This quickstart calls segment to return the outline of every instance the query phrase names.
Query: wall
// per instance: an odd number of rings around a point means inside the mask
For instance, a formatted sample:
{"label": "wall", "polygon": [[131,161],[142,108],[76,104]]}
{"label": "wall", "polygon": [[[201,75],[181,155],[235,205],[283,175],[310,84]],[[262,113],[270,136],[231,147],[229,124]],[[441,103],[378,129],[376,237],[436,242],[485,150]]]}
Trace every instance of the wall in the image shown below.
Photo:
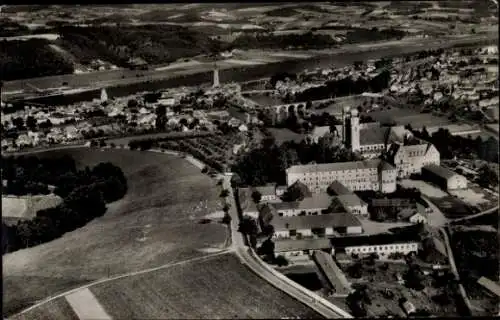
{"label": "wall", "polygon": [[363,230],[361,226],[350,226],[352,227],[347,227],[347,234],[359,234],[363,233]]}

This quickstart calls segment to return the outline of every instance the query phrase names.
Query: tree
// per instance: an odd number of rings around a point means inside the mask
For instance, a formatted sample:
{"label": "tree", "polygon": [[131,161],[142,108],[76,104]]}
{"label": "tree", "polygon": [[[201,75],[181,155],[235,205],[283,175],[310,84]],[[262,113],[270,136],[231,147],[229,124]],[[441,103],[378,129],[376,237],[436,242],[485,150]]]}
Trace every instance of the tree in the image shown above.
{"label": "tree", "polygon": [[127,102],[127,107],[130,108],[134,108],[138,106],[138,103],[136,99],[129,99]]}
{"label": "tree", "polygon": [[256,221],[250,217],[246,216],[240,221],[239,225],[239,229],[238,231],[244,234],[249,235],[257,235],[258,231],[258,227]]}
{"label": "tree", "polygon": [[289,263],[287,259],[283,256],[282,255],[278,255],[275,260],[275,263],[279,266],[287,266]]}
{"label": "tree", "polygon": [[222,223],[225,224],[229,225],[230,224],[232,219],[230,215],[229,216],[228,212],[225,212],[224,216],[222,220]]}
{"label": "tree", "polygon": [[275,253],[274,252],[275,246],[274,242],[270,239],[268,238],[262,243],[261,247],[258,248],[257,252],[259,255],[263,255],[268,257],[270,261],[274,260],[275,256],[274,257]]}
{"label": "tree", "polygon": [[259,191],[255,190],[256,191],[253,191],[251,196],[253,200],[255,203],[259,203],[261,201],[262,197],[261,193]]}
{"label": "tree", "polygon": [[31,130],[35,130],[37,126],[37,122],[35,118],[31,115],[27,117],[26,122],[26,126]]}
{"label": "tree", "polygon": [[229,196],[229,191],[227,189],[223,189],[220,194],[220,197],[223,198],[224,198]]}
{"label": "tree", "polygon": [[490,187],[488,186],[496,187],[498,184],[498,173],[493,170],[487,165],[483,165],[479,170],[478,180],[478,184],[482,186],[483,187]]}

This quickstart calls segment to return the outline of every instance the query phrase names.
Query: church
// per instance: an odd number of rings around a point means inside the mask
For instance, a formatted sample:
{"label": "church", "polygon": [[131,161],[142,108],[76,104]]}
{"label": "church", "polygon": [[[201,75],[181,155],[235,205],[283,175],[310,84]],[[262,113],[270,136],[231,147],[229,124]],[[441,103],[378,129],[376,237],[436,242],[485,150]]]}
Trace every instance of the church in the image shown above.
{"label": "church", "polygon": [[440,154],[434,145],[426,141],[415,138],[410,131],[401,126],[384,127],[377,123],[372,123],[360,124],[358,111],[354,109],[344,108],[342,115],[342,134],[344,145],[352,151],[361,154],[363,158],[377,158],[381,156],[384,160],[396,167],[398,177],[403,178],[415,173],[421,173],[422,167],[431,164],[440,165]]}

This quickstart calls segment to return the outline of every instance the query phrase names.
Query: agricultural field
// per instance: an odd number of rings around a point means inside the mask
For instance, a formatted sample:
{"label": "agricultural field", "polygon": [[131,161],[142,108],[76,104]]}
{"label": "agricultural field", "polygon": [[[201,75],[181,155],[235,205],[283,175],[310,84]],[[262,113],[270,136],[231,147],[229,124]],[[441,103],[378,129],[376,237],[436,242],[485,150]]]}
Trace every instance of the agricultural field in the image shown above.
{"label": "agricultural field", "polygon": [[22,320],[50,320],[52,319],[77,320],[79,319],[77,315],[73,310],[69,303],[65,300],[64,296],[42,305],[30,312],[25,313],[27,314],[13,316],[11,319]]}
{"label": "agricultural field", "polygon": [[181,132],[171,132],[167,133],[156,133],[141,135],[132,136],[106,140],[107,145],[112,143],[118,146],[127,146],[129,142],[135,140],[158,139],[168,139],[168,138],[172,139],[184,137],[188,137],[191,135],[210,135],[213,133],[206,132],[190,133],[192,132],[187,133]]}
{"label": "agricultural field", "polygon": [[202,160],[214,169],[220,171],[225,167],[231,165],[235,159],[233,155],[233,145],[241,143],[242,139],[238,134],[233,134],[231,135],[218,135],[178,140],[170,140],[160,143],[160,147],[163,148],[191,154],[198,159]]}
{"label": "agricultural field", "polygon": [[320,316],[290,297],[271,286],[246,269],[233,254],[228,253],[220,256],[210,258],[202,262],[191,263],[145,274],[109,282],[91,288],[97,299],[103,306],[111,317],[117,319],[148,318],[267,318],[293,317],[307,318]]}
{"label": "agricultural field", "polygon": [[471,206],[478,208],[482,211],[494,207],[498,204],[498,198],[485,191],[481,187],[472,186],[468,188],[463,190],[454,190],[450,191],[450,194],[457,197],[457,198]]}
{"label": "agricultural field", "polygon": [[200,224],[199,220],[209,214],[220,210],[222,206],[219,196],[220,191],[215,182],[182,158],[157,153],[122,150],[110,150],[102,151],[85,148],[61,150],[36,154],[41,157],[55,157],[68,154],[74,157],[78,167],[93,166],[102,161],[109,161],[122,168],[128,180],[128,194],[122,199],[109,205],[105,215],[94,220],[82,228],[66,234],[59,239],[34,247],[17,251],[3,256],[4,310],[6,314],[14,313],[49,295],[71,289],[79,285],[98,279],[205,255],[208,249],[221,249],[226,242],[227,230],[223,225],[216,223]]}
{"label": "agricultural field", "polygon": [[397,108],[392,107],[390,110],[376,111],[370,112],[369,115],[375,120],[381,122],[390,122],[394,121],[397,125],[404,125],[411,124],[413,128],[417,129],[425,126],[427,127],[444,126],[451,124],[451,123],[447,118],[441,117],[436,116],[428,113],[420,113],[414,110],[409,109]]}
{"label": "agricultural field", "polygon": [[[358,279],[351,277],[347,271],[353,263],[342,263],[340,266],[345,273],[348,280],[353,284],[368,284],[367,292],[372,302],[371,305],[366,305],[366,309],[369,317],[382,317],[391,315],[398,317],[407,317],[399,303],[399,299],[404,297],[413,303],[417,309],[423,309],[435,316],[459,316],[456,307],[452,301],[444,305],[440,305],[435,302],[432,297],[444,292],[445,288],[439,286],[433,281],[434,277],[432,273],[423,276],[424,289],[420,291],[408,288],[403,284],[398,283],[395,274],[399,274],[403,276],[409,268],[407,264],[403,262],[388,262],[384,268],[382,262],[377,261],[374,266],[363,265],[362,277]],[[386,298],[383,294],[384,289],[388,289],[395,295],[390,298]]]}
{"label": "agricultural field", "polygon": [[4,219],[8,219],[8,224],[21,219],[31,219],[35,217],[37,211],[49,208],[55,207],[63,201],[61,197],[51,194],[47,195],[23,196],[22,197],[6,196],[2,196],[2,221],[7,221]]}

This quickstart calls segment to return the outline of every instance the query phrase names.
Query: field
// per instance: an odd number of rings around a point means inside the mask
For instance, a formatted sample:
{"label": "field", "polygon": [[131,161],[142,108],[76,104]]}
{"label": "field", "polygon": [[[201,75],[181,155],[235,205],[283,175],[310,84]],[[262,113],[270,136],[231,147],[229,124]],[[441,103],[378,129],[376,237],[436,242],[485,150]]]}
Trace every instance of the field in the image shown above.
{"label": "field", "polygon": [[451,124],[451,123],[448,119],[435,116],[431,114],[425,113],[419,113],[416,111],[408,109],[392,108],[390,110],[378,111],[370,112],[369,115],[375,120],[381,122],[387,122],[393,120],[399,125],[404,125],[411,124],[413,128],[417,129],[426,126],[426,127],[443,126]]}
{"label": "field", "polygon": [[299,134],[294,132],[289,129],[285,128],[280,129],[276,128],[270,128],[267,130],[269,130],[275,139],[276,140],[276,144],[279,145],[284,142],[287,141],[293,140],[294,141],[299,142],[305,138],[305,135]]}
{"label": "field", "polygon": [[62,297],[47,303],[41,306],[35,310],[19,316],[12,317],[12,319],[35,320],[49,320],[53,319],[76,320],[80,319],[72,309],[68,302]]}
{"label": "field", "polygon": [[469,188],[464,190],[453,190],[449,193],[457,197],[461,200],[472,206],[480,208],[486,208],[493,207],[492,202],[498,204],[498,199],[490,199],[493,197],[487,193],[479,188]]}
{"label": "field", "polygon": [[129,142],[135,140],[158,139],[165,139],[170,138],[174,139],[176,138],[185,137],[196,134],[202,135],[204,134],[209,135],[212,133],[194,133],[174,132],[168,133],[157,133],[149,134],[124,137],[114,139],[110,139],[106,141],[109,144],[113,143],[118,146],[122,145],[127,146]]}
{"label": "field", "polygon": [[[223,318],[280,318],[287,317],[310,318],[319,318],[320,316],[292,298],[271,286],[246,269],[233,254],[228,253],[197,262],[192,262],[142,274],[110,281],[90,287],[89,289],[108,314],[115,319],[124,319]],[[59,298],[55,301],[20,316],[13,317],[13,319],[37,319],[44,316],[51,316],[55,319],[74,319],[74,313],[66,302],[64,298]]]}
{"label": "field", "polygon": [[92,221],[84,227],[46,244],[4,255],[3,260],[4,310],[6,314],[11,314],[30,305],[35,301],[56,293],[70,289],[83,283],[109,276],[161,265],[171,262],[204,255],[207,248],[219,248],[224,244],[226,237],[226,228],[219,224],[199,224],[197,220],[204,216],[220,209],[219,191],[215,182],[201,173],[199,169],[180,158],[161,154],[120,150],[103,151],[80,148],[62,150],[38,154],[38,156],[50,157],[69,154],[74,157],[79,167],[94,165],[102,161],[109,161],[121,167],[128,179],[129,191],[123,199],[110,205],[105,215]]}
{"label": "field", "polygon": [[235,256],[231,254],[226,254],[197,263],[193,263],[143,275],[128,278],[98,285],[92,289],[96,297],[113,319],[146,318],[267,318],[275,318],[287,316],[304,317],[318,317],[315,313],[261,280],[254,274],[247,271]]}
{"label": "field", "polygon": [[35,217],[37,211],[45,209],[54,207],[58,205],[62,202],[62,198],[54,195],[38,195],[30,197],[20,197],[6,196],[2,197],[2,218],[13,218],[9,221],[13,221],[14,218],[19,219],[30,219]]}

